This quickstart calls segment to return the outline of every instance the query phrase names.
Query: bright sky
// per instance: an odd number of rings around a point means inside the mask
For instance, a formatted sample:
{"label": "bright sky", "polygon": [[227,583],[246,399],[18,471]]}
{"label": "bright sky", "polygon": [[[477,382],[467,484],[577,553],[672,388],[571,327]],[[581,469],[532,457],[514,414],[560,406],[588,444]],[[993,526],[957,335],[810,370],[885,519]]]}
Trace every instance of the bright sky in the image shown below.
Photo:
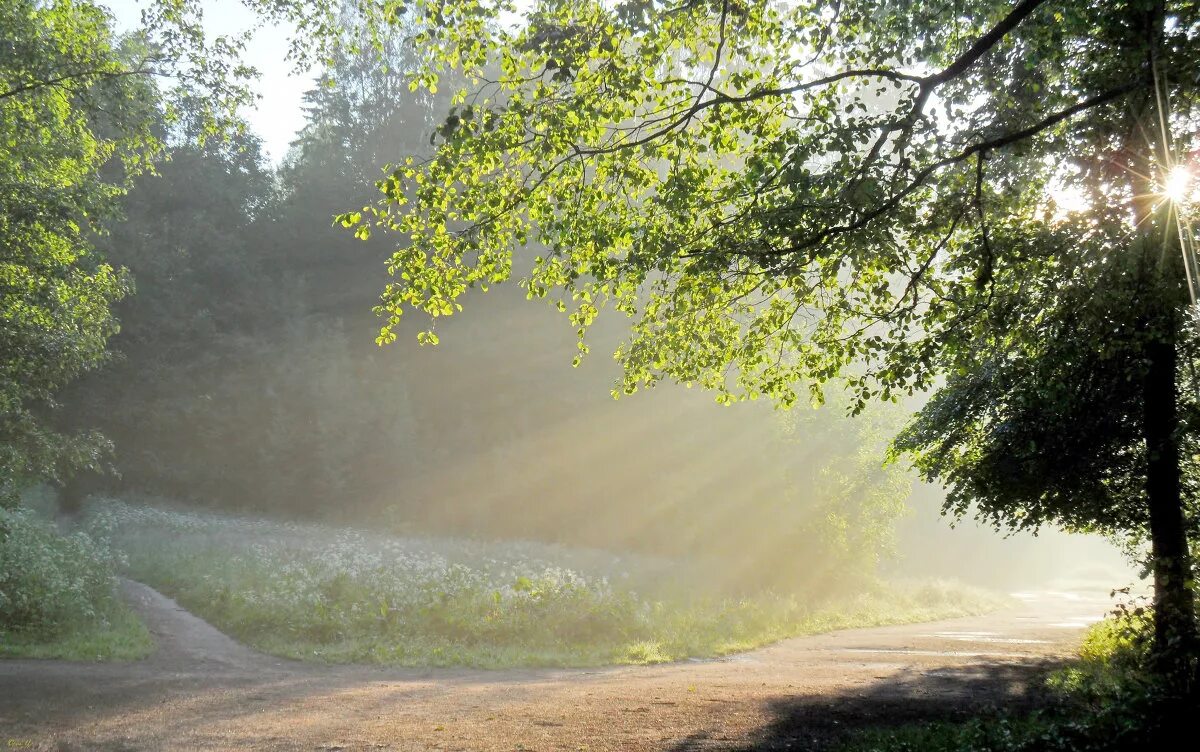
{"label": "bright sky", "polygon": [[[265,151],[272,162],[277,163],[283,159],[296,132],[303,124],[302,98],[305,91],[313,86],[312,74],[294,75],[290,64],[285,59],[288,49],[288,30],[278,25],[261,29],[247,48],[245,62],[259,70],[260,77],[255,88],[260,97],[256,110],[244,113],[253,130],[263,139]],[[210,36],[237,33],[254,26],[255,16],[236,0],[203,0],[205,27]],[[116,17],[119,31],[135,29],[140,23],[140,13],[145,4],[144,0],[100,0]]]}

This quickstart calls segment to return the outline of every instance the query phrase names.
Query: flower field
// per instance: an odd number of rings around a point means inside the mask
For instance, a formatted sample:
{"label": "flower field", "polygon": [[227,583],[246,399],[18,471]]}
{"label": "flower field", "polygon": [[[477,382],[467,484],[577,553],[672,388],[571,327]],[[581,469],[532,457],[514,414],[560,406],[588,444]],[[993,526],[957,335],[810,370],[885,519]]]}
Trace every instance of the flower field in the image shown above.
{"label": "flower field", "polygon": [[418,665],[468,665],[486,667],[654,662],[734,652],[793,635],[841,627],[957,616],[995,608],[998,598],[970,588],[941,584],[892,586],[815,607],[791,596],[765,594],[743,599],[719,597],[692,580],[685,562],[526,542],[487,542],[465,539],[386,535],[314,524],[291,523],[133,505],[113,500],[95,500],[83,524],[89,533],[122,553],[129,576],[159,589],[220,628],[257,648],[279,655],[310,660]]}

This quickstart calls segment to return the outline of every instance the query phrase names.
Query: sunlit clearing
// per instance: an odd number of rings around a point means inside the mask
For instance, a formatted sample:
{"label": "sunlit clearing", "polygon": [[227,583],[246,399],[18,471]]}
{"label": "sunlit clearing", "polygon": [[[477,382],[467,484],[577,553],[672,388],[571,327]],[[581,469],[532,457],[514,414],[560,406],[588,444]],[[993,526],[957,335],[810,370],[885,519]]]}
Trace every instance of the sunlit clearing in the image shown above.
{"label": "sunlit clearing", "polygon": [[1171,169],[1167,174],[1164,184],[1163,195],[1172,202],[1178,204],[1187,201],[1192,188],[1193,177],[1190,168],[1180,165]]}

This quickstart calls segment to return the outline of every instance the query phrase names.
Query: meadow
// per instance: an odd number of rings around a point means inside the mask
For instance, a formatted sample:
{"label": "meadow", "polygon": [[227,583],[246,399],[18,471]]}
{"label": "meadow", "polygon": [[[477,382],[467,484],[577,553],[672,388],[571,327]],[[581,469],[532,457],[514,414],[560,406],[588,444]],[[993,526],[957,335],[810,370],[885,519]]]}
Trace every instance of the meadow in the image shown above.
{"label": "meadow", "polygon": [[950,582],[878,583],[852,595],[815,602],[797,595],[761,591],[734,597],[700,583],[690,562],[539,543],[393,535],[307,523],[285,522],[132,504],[110,499],[94,500],[81,524],[86,533],[118,552],[126,575],[153,586],[224,631],[271,654],[307,660],[422,666],[585,666],[619,663],[650,663],[729,654],[792,636],[848,627],[940,619],[984,612],[1002,605],[999,596]]}

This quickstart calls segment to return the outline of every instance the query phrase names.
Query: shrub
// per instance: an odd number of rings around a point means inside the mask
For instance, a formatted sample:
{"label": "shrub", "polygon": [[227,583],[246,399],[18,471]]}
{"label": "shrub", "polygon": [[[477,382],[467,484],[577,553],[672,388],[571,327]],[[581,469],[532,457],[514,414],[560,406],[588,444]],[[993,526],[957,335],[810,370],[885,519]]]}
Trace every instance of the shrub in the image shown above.
{"label": "shrub", "polygon": [[1122,605],[1108,618],[1092,626],[1088,631],[1079,650],[1079,659],[1071,666],[1055,673],[1050,678],[1049,683],[1061,696],[1095,702],[1109,702],[1115,699],[1145,693],[1151,674],[1147,671],[1153,632],[1153,612],[1143,605]]}
{"label": "shrub", "polygon": [[0,508],[0,633],[25,633],[50,638],[86,624],[105,623],[117,601],[114,597],[114,561],[106,547],[81,531],[68,536],[60,535],[52,525],[36,518],[26,510]]}

